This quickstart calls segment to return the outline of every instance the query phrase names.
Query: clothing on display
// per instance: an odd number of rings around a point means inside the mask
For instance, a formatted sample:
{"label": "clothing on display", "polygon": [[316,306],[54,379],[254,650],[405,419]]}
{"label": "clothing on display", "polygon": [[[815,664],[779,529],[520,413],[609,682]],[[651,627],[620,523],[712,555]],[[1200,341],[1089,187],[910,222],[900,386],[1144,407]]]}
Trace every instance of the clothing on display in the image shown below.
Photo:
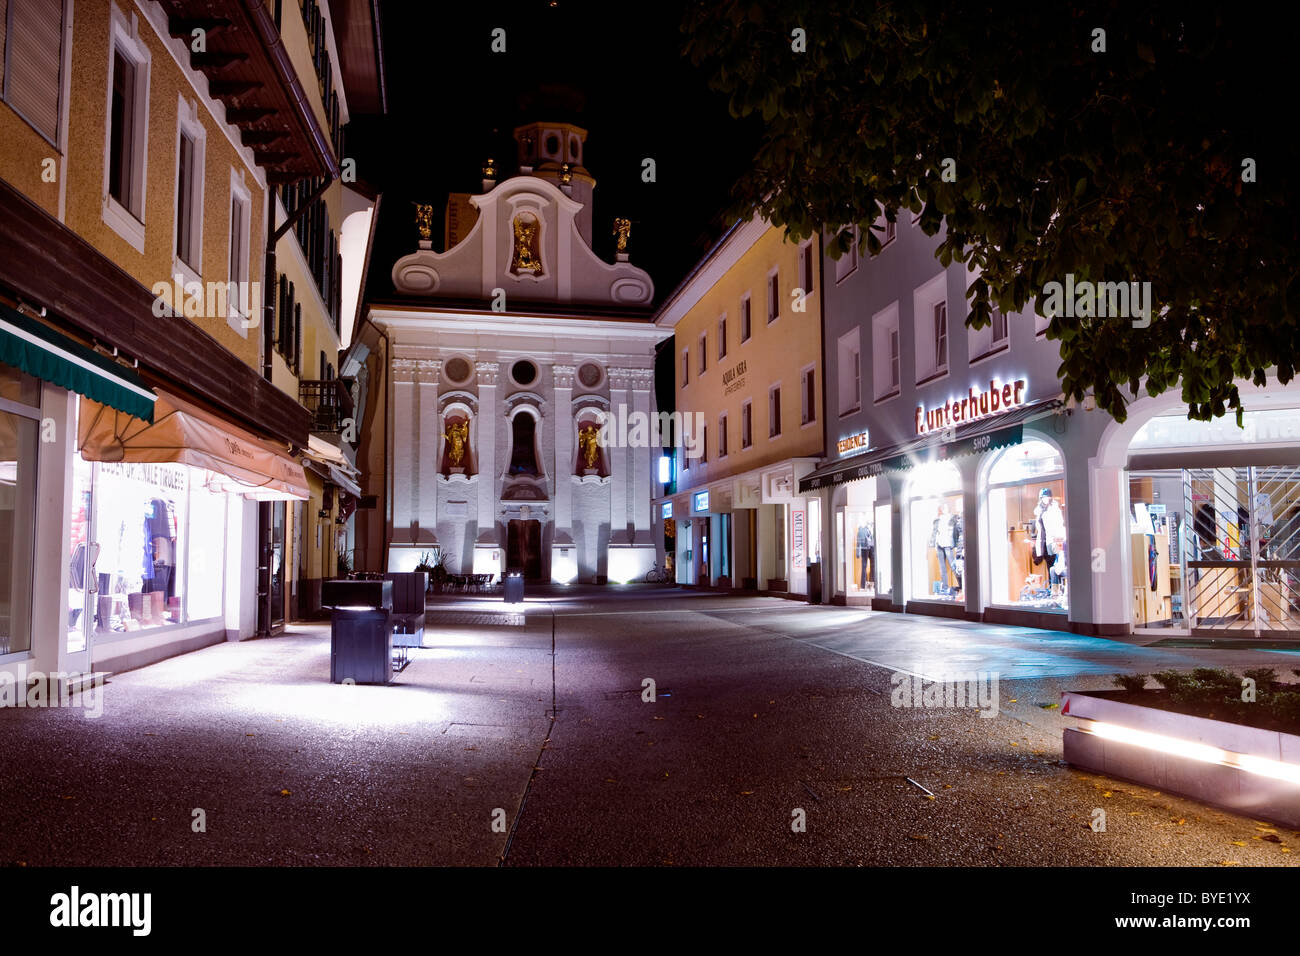
{"label": "clothing on display", "polygon": [[[875,565],[875,545],[873,528],[868,524],[864,524],[858,530],[856,538],[856,550],[860,565],[860,574],[859,589],[866,589],[870,582],[874,587]],[[867,570],[870,564],[870,572]]]}

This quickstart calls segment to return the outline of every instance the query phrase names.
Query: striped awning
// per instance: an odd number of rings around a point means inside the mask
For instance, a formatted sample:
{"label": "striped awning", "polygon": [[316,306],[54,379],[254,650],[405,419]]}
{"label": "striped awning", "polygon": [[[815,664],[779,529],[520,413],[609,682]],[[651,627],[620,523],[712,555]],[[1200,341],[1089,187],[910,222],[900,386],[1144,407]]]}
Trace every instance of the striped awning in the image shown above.
{"label": "striped awning", "polygon": [[144,385],[136,372],[80,344],[42,323],[0,304],[0,361],[39,379],[62,387],[146,422],[153,422],[156,394]]}

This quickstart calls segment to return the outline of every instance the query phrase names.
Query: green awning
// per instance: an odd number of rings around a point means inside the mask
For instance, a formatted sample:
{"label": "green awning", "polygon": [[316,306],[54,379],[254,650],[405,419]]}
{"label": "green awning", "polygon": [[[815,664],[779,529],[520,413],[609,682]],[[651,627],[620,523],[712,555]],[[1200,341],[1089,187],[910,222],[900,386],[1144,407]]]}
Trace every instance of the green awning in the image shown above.
{"label": "green awning", "polygon": [[155,394],[143,384],[136,372],[74,341],[42,323],[0,304],[0,362],[19,369],[37,378],[57,385],[147,422],[153,422]]}

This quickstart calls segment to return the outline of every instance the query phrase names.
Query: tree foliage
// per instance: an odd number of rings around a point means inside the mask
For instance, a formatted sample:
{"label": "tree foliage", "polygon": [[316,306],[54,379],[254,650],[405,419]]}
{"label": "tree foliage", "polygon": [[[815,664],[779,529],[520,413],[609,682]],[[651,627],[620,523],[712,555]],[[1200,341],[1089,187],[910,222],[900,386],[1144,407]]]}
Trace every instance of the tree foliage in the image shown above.
{"label": "tree foliage", "polygon": [[[855,224],[867,253],[879,251],[883,217],[919,211],[921,229],[942,236],[935,255],[945,265],[962,260],[981,271],[970,287],[970,326],[987,326],[991,305],[1020,312],[1053,280],[1150,282],[1154,303],[1149,327],[1138,328],[1130,317],[1052,318],[1047,335],[1060,341],[1062,392],[1078,400],[1092,392],[1098,405],[1123,421],[1129,396],[1179,388],[1192,418],[1208,419],[1242,407],[1237,380],[1289,382],[1294,373],[1300,299],[1300,246],[1292,202],[1296,169],[1290,98],[1295,82],[1276,83],[1291,61],[1278,39],[1287,32],[1253,7],[1212,9],[1161,0],[1141,5],[1127,0],[1086,8],[1074,3],[997,4],[953,2],[846,3],[841,0],[795,0],[765,3],[725,0],[693,5],[684,19],[685,52],[729,98],[734,117],[760,116],[765,130],[751,169],[734,189],[732,213],[743,218],[758,213],[800,239],[824,229],[833,258],[847,251]],[[1246,159],[1254,159],[1256,182],[1242,181]],[[943,179],[944,159],[954,160],[952,182]],[[1097,51],[1097,29],[1105,30],[1105,52]]]}

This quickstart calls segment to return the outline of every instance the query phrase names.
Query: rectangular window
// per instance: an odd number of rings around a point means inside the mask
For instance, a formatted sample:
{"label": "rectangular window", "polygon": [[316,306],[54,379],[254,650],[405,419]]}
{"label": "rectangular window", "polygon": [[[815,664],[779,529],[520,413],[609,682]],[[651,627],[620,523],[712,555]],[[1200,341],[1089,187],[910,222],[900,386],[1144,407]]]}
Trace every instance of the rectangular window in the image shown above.
{"label": "rectangular window", "polygon": [[698,356],[698,372],[702,375],[707,369],[707,333],[701,333],[698,342],[699,349]]}
{"label": "rectangular window", "polygon": [[849,228],[851,237],[849,249],[835,262],[835,281],[840,282],[855,270],[858,265],[858,246],[860,235],[858,228],[854,226]]}
{"label": "rectangular window", "polygon": [[898,395],[900,391],[899,324],[899,307],[896,301],[872,317],[873,396],[877,402]]}
{"label": "rectangular window", "polygon": [[884,232],[882,245],[887,245],[896,238],[897,228],[897,222],[886,220],[884,224]]}
{"label": "rectangular window", "polygon": [[0,0],[0,56],[8,65],[3,81],[4,98],[16,112],[52,143],[58,143],[61,106],[64,20],[63,0]]}
{"label": "rectangular window", "polygon": [[801,387],[802,406],[801,411],[801,424],[807,424],[816,421],[815,374],[815,370],[811,367],[804,370],[802,374]]}
{"label": "rectangular window", "polygon": [[718,423],[718,458],[726,457],[728,453],[728,447],[727,414],[724,413],[719,416]]}
{"label": "rectangular window", "polygon": [[747,295],[741,299],[740,308],[740,340],[742,343],[749,340],[751,336],[751,298]]}
{"label": "rectangular window", "polygon": [[768,279],[768,316],[767,320],[769,324],[775,321],[779,316],[779,277],[777,272],[773,272]]}
{"label": "rectangular window", "polygon": [[113,73],[111,99],[109,159],[109,193],[125,209],[140,219],[140,210],[136,190],[134,137],[137,118],[136,85],[136,65],[116,49],[113,55]]}
{"label": "rectangular window", "polygon": [[1008,329],[1006,315],[1000,309],[995,307],[991,313],[991,337],[993,346],[997,346],[1006,342],[1008,335]]}
{"label": "rectangular window", "polygon": [[703,424],[701,427],[700,453],[699,460],[702,464],[708,461],[707,424]]}
{"label": "rectangular window", "polygon": [[176,238],[176,255],[186,264],[194,267],[194,253],[196,245],[192,229],[194,221],[193,187],[195,174],[195,144],[191,137],[182,131],[179,137],[177,183]]}
{"label": "rectangular window", "polygon": [[725,316],[718,320],[718,340],[717,351],[718,359],[721,360],[725,358],[727,353],[727,320]]}
{"label": "rectangular window", "polygon": [[841,416],[860,410],[861,405],[861,364],[860,331],[857,327],[839,338],[837,352],[838,411]]}
{"label": "rectangular window", "polygon": [[948,364],[947,337],[947,320],[946,301],[934,304],[933,311],[935,351],[934,356],[934,366],[936,370],[945,370]]}
{"label": "rectangular window", "polygon": [[749,400],[742,404],[742,431],[741,436],[742,448],[749,448],[752,444],[752,404]]}
{"label": "rectangular window", "polygon": [[689,383],[689,350],[682,350],[681,375],[681,384],[685,385]]}
{"label": "rectangular window", "polygon": [[801,247],[801,279],[800,283],[805,295],[811,295],[814,291],[814,273],[813,244],[811,240]]}
{"label": "rectangular window", "polygon": [[779,386],[774,386],[769,391],[769,437],[774,438],[780,436],[782,432],[781,409],[781,390]]}
{"label": "rectangular window", "polygon": [[[237,284],[237,288],[248,280],[248,202],[241,197],[232,194],[231,203],[230,254],[229,281]],[[242,299],[242,293],[235,293],[230,297]]]}
{"label": "rectangular window", "polygon": [[36,379],[8,365],[0,364],[0,396],[7,400],[4,410],[0,410],[0,474],[4,475],[0,496],[0,554],[6,555],[6,564],[0,576],[0,655],[30,651],[32,640],[33,574],[36,554],[37,460],[41,434],[40,385]]}

